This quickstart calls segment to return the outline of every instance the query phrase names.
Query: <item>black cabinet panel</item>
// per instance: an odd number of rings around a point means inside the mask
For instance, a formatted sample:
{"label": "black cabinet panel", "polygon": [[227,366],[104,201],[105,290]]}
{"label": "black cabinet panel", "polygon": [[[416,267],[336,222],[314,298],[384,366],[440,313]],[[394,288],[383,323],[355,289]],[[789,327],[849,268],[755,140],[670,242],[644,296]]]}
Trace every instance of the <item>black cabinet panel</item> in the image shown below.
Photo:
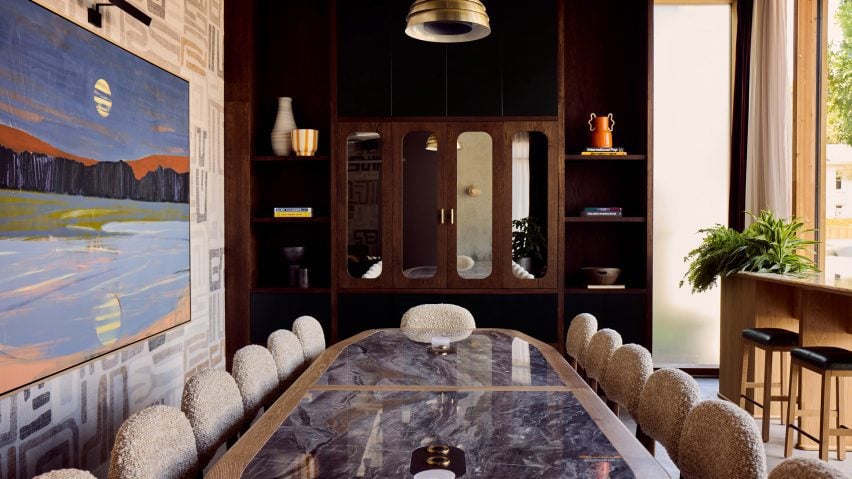
{"label": "black cabinet panel", "polygon": [[557,115],[558,95],[557,67],[558,63],[558,13],[556,0],[541,0],[534,2],[499,1],[500,18],[506,19],[502,22],[502,42],[503,116],[520,116]]}
{"label": "black cabinet panel", "polygon": [[449,116],[500,116],[502,108],[500,45],[500,33],[499,9],[490,2],[486,4],[492,31],[488,37],[475,41],[447,45],[447,112]]}
{"label": "black cabinet panel", "polygon": [[391,9],[391,18],[388,23],[393,31],[392,90],[392,116],[446,116],[446,49],[444,44],[426,42],[410,38],[404,33],[410,2],[395,0]]}
{"label": "black cabinet panel", "polygon": [[347,0],[338,3],[338,115],[346,117],[391,116],[391,69],[392,55],[391,42],[394,34],[391,30],[391,23],[388,0]]}
{"label": "black cabinet panel", "polygon": [[251,343],[266,346],[269,334],[278,329],[292,329],[292,324],[294,320],[303,315],[314,316],[321,324],[325,334],[326,344],[330,344],[331,318],[329,294],[264,294],[256,293],[251,295],[251,312],[250,335]]}
{"label": "black cabinet panel", "polygon": [[651,343],[646,330],[646,296],[642,294],[634,294],[616,293],[610,294],[588,293],[567,294],[564,307],[565,315],[565,330],[567,331],[569,325],[574,316],[581,313],[590,313],[598,319],[598,329],[609,328],[615,330],[621,335],[624,344],[633,343],[640,344],[646,347]]}

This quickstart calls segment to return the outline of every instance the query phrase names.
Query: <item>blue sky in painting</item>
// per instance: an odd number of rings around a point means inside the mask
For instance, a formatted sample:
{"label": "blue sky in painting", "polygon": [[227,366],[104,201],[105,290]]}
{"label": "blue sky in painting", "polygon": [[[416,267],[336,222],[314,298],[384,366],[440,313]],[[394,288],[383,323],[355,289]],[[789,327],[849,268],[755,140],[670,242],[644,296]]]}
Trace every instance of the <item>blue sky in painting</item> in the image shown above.
{"label": "blue sky in painting", "polygon": [[[103,161],[133,160],[155,154],[188,156],[188,84],[183,80],[139,58],[78,26],[27,0],[0,0],[2,4],[0,19],[0,123],[25,131],[68,153]],[[109,83],[112,104],[107,117],[99,115],[94,101],[95,85],[99,78]]]}

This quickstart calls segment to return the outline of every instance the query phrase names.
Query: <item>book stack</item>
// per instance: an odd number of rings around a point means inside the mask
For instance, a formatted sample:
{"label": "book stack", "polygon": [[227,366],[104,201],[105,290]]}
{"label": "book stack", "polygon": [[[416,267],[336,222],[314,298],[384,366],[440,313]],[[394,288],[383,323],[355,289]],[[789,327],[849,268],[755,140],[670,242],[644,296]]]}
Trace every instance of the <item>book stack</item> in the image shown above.
{"label": "book stack", "polygon": [[313,215],[311,207],[274,207],[274,218],[311,218]]}
{"label": "book stack", "polygon": [[615,148],[611,147],[607,148],[597,148],[589,147],[584,150],[580,155],[587,156],[626,156],[627,154],[623,148]]}
{"label": "book stack", "polygon": [[590,217],[622,217],[622,207],[585,207],[580,214],[581,216]]}

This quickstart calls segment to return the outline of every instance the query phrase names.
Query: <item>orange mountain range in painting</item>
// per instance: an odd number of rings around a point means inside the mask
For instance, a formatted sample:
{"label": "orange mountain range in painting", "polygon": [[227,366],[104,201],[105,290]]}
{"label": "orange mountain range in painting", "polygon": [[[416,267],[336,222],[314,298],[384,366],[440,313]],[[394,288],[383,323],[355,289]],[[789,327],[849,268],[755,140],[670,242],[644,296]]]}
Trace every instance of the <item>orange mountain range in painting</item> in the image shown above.
{"label": "orange mountain range in painting", "polygon": [[[20,153],[26,151],[57,157],[61,157],[76,161],[88,166],[98,163],[98,161],[65,152],[25,132],[6,125],[0,124],[0,145]],[[188,156],[156,155],[151,155],[135,160],[125,161],[132,169],[137,180],[141,180],[149,171],[155,171],[158,167],[169,168],[180,174],[188,172],[189,168]]]}

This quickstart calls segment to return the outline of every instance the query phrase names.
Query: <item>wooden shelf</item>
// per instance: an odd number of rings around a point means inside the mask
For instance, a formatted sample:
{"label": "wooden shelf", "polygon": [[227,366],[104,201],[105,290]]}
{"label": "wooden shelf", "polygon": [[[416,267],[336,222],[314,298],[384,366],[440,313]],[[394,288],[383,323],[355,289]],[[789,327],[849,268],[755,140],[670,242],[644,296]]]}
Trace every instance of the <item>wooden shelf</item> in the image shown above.
{"label": "wooden shelf", "polygon": [[289,156],[253,156],[251,161],[265,163],[276,162],[280,163],[295,162],[303,163],[316,162],[318,163],[330,161],[330,156],[326,155],[304,156],[297,156],[291,155]]}
{"label": "wooden shelf", "polygon": [[643,288],[608,289],[599,289],[577,288],[566,288],[564,293],[577,294],[647,294],[647,289]]}
{"label": "wooden shelf", "polygon": [[618,156],[614,155],[592,155],[566,154],[566,161],[640,161],[647,160],[647,155],[639,155],[631,154]]}
{"label": "wooden shelf", "polygon": [[330,224],[330,217],[290,218],[257,217],[252,217],[251,222],[254,224],[266,224],[270,223],[287,224]]}
{"label": "wooden shelf", "polygon": [[645,217],[615,216],[570,216],[564,218],[566,223],[643,223],[647,220]]}
{"label": "wooden shelf", "polygon": [[251,293],[268,294],[329,294],[332,290],[329,288],[319,288],[313,287],[309,288],[287,287],[255,287],[250,290]]}

